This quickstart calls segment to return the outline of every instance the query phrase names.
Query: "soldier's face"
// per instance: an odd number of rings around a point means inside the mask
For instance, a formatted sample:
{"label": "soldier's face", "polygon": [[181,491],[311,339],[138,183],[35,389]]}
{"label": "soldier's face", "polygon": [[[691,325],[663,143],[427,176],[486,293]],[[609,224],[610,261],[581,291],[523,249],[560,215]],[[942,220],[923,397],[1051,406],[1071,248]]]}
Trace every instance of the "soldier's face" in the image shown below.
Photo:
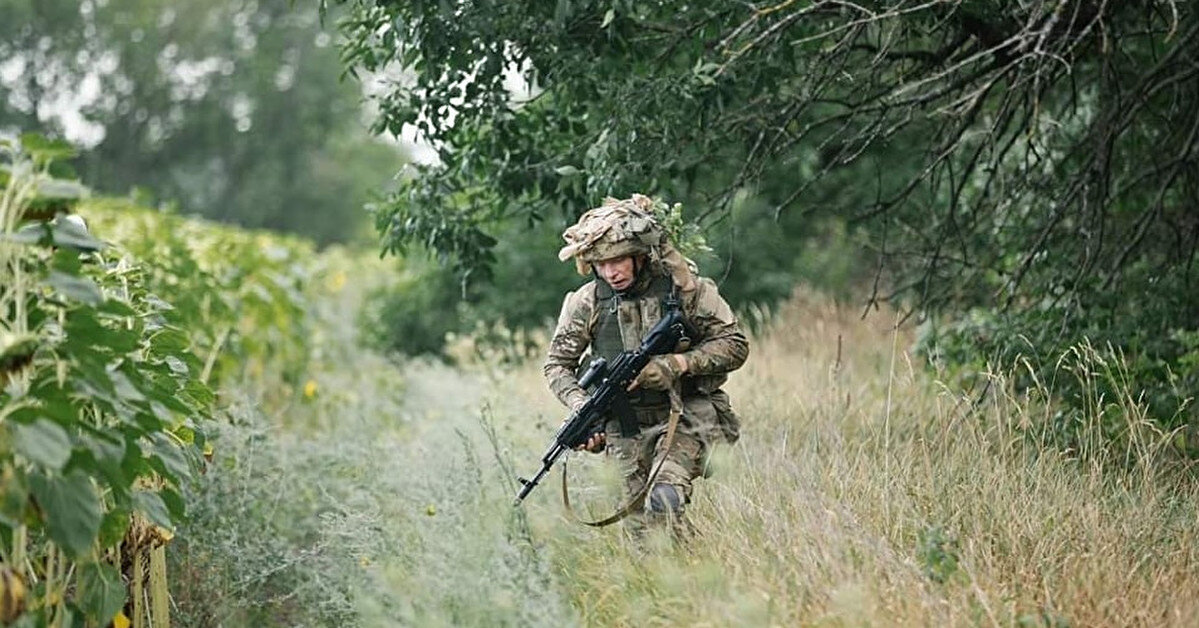
{"label": "soldier's face", "polygon": [[631,286],[635,278],[635,265],[633,256],[624,256],[595,262],[596,272],[615,290],[622,291]]}

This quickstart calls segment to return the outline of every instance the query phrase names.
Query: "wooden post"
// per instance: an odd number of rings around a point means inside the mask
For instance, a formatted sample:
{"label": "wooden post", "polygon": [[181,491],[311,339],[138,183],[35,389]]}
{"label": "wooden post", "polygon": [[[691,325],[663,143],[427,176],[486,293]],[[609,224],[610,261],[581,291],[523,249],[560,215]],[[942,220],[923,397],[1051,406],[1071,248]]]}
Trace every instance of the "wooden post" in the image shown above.
{"label": "wooden post", "polygon": [[153,628],[169,628],[170,624],[169,591],[168,592],[165,551],[165,545],[158,545],[150,550],[150,596],[152,623]]}

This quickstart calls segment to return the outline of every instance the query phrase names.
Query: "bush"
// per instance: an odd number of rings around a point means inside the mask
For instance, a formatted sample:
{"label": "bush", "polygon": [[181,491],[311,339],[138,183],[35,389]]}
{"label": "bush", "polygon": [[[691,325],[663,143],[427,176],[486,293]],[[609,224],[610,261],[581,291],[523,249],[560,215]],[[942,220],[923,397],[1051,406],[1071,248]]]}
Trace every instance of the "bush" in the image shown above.
{"label": "bush", "polygon": [[434,266],[404,270],[404,277],[394,285],[376,290],[369,294],[360,319],[364,340],[369,346],[386,353],[397,353],[411,356],[422,355],[440,355],[447,334],[462,328],[462,308],[459,303],[456,282],[452,271]]}
{"label": "bush", "polygon": [[495,248],[499,261],[488,277],[461,277],[451,268],[420,257],[421,252],[415,250],[405,261],[404,277],[394,285],[377,290],[370,295],[361,320],[367,344],[379,350],[407,355],[442,355],[448,334],[474,334],[478,349],[516,356],[527,354],[532,348],[526,343],[514,344],[509,329],[523,331],[549,327],[557,315],[566,292],[577,288],[584,281],[575,273],[573,264],[559,262],[556,255],[560,242],[560,228],[543,223],[534,227],[514,226]]}
{"label": "bush", "polygon": [[358,562],[372,536],[363,517],[349,518],[340,493],[347,487],[328,472],[339,450],[320,439],[310,440],[277,432],[260,412],[240,403],[230,411],[230,421],[213,429],[215,457],[204,477],[188,485],[186,495],[190,508],[188,520],[180,528],[176,546],[169,555],[178,620],[182,625],[345,625],[353,622],[352,587],[362,576]]}
{"label": "bush", "polygon": [[[1134,298],[1091,285],[1078,292],[1047,295],[1040,302],[1009,311],[977,307],[947,321],[928,321],[916,346],[928,357],[970,383],[991,367],[1003,369],[1019,366],[1016,385],[1025,389],[1044,383],[1062,404],[1048,425],[1061,446],[1073,448],[1079,444],[1079,430],[1100,405],[1116,403],[1133,390],[1135,405],[1144,406],[1150,419],[1164,430],[1199,425],[1199,412],[1194,403],[1195,390],[1199,390],[1199,293],[1187,289],[1185,277],[1169,276],[1143,282],[1148,287]],[[1107,424],[1103,429],[1114,448],[1120,448],[1129,418],[1124,411],[1099,412]]]}

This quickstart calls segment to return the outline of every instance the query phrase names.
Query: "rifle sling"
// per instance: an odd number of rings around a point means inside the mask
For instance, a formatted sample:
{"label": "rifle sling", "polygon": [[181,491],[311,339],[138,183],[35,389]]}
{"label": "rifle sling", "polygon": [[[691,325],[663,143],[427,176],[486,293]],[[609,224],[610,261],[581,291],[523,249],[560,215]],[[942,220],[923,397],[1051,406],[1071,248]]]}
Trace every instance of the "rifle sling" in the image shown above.
{"label": "rifle sling", "polygon": [[561,487],[563,503],[569,515],[578,522],[591,527],[604,527],[620,521],[636,510],[639,503],[643,502],[666,459],[672,446],[682,411],[682,402],[678,382],[670,390],[670,415],[665,436],[666,442],[661,451],[660,457],[654,465],[643,487],[629,501],[608,517],[593,521],[584,520],[577,515],[571,506],[568,492],[567,477],[567,460],[563,459],[561,476],[562,480]]}

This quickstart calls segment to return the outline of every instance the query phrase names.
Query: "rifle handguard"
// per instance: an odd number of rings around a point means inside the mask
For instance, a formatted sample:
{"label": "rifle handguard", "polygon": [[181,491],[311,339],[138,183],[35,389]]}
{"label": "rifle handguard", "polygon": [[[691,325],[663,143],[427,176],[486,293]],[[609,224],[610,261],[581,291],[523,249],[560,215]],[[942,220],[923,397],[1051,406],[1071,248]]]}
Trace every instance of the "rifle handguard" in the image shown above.
{"label": "rifle handguard", "polygon": [[636,350],[622,352],[609,363],[601,357],[592,362],[580,382],[584,389],[595,386],[587,399],[558,430],[542,458],[542,467],[532,480],[518,478],[522,484],[516,499],[517,503],[524,499],[540,481],[561,455],[587,442],[594,435],[604,431],[605,418],[614,405],[627,404],[626,390],[653,356],[671,352],[685,334],[682,314],[677,307],[671,307],[650,331]]}

